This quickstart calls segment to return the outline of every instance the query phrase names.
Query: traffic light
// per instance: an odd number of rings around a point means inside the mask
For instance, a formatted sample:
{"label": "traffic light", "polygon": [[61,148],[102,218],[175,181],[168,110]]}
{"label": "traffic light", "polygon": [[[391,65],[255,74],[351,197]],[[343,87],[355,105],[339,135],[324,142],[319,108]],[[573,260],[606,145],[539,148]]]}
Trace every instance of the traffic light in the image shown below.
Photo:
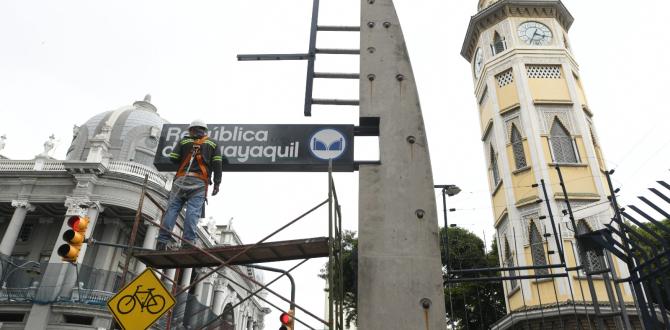
{"label": "traffic light", "polygon": [[283,312],[280,316],[280,321],[282,325],[279,329],[280,330],[293,330],[294,328],[294,320],[295,310],[292,309],[287,312]]}
{"label": "traffic light", "polygon": [[73,216],[68,219],[67,223],[70,228],[73,228],[64,232],[62,237],[67,243],[60,246],[57,251],[58,255],[65,261],[72,262],[76,262],[82,245],[85,240],[85,235],[89,222],[89,218],[85,216]]}

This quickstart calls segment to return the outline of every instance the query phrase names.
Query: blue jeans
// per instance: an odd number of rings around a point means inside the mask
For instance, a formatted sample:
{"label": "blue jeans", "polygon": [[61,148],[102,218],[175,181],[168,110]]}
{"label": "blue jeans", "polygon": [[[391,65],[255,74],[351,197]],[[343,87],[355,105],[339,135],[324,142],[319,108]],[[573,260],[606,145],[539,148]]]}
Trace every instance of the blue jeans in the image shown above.
{"label": "blue jeans", "polygon": [[[167,228],[171,232],[175,224],[180,211],[186,205],[184,224],[184,230],[182,238],[189,241],[194,242],[196,237],[197,227],[201,214],[206,195],[205,183],[199,179],[191,177],[184,178],[188,184],[181,187],[174,183],[170,193],[166,212],[163,221],[163,226]],[[166,231],[161,229],[159,234],[158,241],[162,242],[177,241]]]}

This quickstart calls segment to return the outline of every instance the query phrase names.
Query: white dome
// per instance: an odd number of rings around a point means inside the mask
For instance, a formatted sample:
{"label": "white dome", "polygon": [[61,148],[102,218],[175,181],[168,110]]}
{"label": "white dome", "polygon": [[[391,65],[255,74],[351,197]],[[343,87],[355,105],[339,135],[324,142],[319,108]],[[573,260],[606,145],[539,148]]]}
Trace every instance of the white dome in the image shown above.
{"label": "white dome", "polygon": [[148,95],[144,101],[138,101],[129,106],[122,107],[116,110],[103,112],[92,117],[80,127],[75,127],[73,140],[67,154],[67,160],[86,160],[90,149],[90,139],[105,137],[110,144],[109,149],[111,160],[122,161],[134,161],[149,166],[153,166],[153,160],[163,124],[169,123],[157,114],[157,108],[150,103],[150,99]]}

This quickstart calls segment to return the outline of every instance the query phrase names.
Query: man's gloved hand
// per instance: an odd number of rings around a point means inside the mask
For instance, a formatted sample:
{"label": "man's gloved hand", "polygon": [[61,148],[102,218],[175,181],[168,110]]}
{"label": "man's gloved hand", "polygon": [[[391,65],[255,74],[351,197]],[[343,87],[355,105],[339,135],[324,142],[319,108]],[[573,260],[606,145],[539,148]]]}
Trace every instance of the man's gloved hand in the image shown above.
{"label": "man's gloved hand", "polygon": [[215,184],[217,185],[214,185],[212,193],[212,196],[214,196],[218,194],[219,192],[219,184]]}

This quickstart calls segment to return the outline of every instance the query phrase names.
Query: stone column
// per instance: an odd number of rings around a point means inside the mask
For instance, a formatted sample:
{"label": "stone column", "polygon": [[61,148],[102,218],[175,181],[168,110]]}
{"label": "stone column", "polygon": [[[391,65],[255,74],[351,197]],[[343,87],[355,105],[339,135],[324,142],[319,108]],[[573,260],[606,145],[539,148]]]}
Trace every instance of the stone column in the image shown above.
{"label": "stone column", "polygon": [[[188,292],[186,292],[176,297],[177,301],[174,311],[175,315],[179,315],[183,317],[185,315],[186,309],[188,302]],[[180,288],[184,288],[190,284],[193,268],[185,268],[187,269],[182,269],[182,273],[180,283]]]}
{"label": "stone column", "polygon": [[211,279],[205,279],[203,282],[203,291],[201,300],[203,305],[210,307],[211,307],[212,298],[213,294],[213,284]]}
{"label": "stone column", "polygon": [[11,204],[15,209],[10,222],[0,244],[0,254],[4,255],[11,256],[19,234],[25,219],[28,212],[34,211],[35,207],[30,204],[27,200],[13,200]]}
{"label": "stone column", "polygon": [[[167,276],[169,279],[174,280],[176,273],[176,269],[172,268],[174,269],[169,269],[164,272],[165,276]],[[164,283],[168,291],[172,292],[173,283],[169,280],[165,280]]]}
{"label": "stone column", "polygon": [[[116,250],[114,247],[99,245],[97,254],[93,266],[99,275],[96,280],[94,289],[98,290],[111,291],[113,288],[107,286],[109,275],[112,269],[117,270],[112,267]],[[116,243],[121,231],[122,224],[120,219],[110,218],[104,218],[104,230],[101,238],[101,242]]]}
{"label": "stone column", "polygon": [[217,279],[214,285],[214,295],[213,299],[212,308],[213,312],[217,315],[221,314],[223,310],[223,304],[225,300],[226,292],[224,283],[221,279]]}
{"label": "stone column", "polygon": [[[157,238],[159,231],[158,227],[154,226],[147,222],[147,228],[143,243],[143,248],[148,249],[155,249],[156,245]],[[135,268],[136,273],[138,274],[146,269],[146,265],[138,261]]]}

